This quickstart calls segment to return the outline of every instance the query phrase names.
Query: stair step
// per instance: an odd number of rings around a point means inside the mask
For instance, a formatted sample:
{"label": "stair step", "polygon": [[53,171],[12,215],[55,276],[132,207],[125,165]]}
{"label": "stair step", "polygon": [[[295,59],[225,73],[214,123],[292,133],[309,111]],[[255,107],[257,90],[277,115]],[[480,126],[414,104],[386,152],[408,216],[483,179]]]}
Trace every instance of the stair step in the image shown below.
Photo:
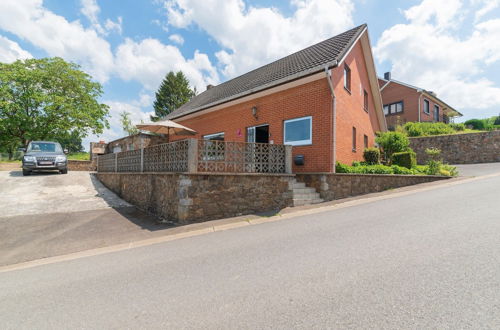
{"label": "stair step", "polygon": [[316,190],[313,188],[305,187],[307,188],[294,188],[293,191],[294,194],[301,194],[312,193],[316,193]]}
{"label": "stair step", "polygon": [[293,197],[295,199],[311,199],[311,200],[320,198],[320,194],[316,192],[312,193],[300,194],[294,194]]}
{"label": "stair step", "polygon": [[293,189],[302,188],[306,188],[306,187],[305,183],[301,182],[294,182],[293,185]]}

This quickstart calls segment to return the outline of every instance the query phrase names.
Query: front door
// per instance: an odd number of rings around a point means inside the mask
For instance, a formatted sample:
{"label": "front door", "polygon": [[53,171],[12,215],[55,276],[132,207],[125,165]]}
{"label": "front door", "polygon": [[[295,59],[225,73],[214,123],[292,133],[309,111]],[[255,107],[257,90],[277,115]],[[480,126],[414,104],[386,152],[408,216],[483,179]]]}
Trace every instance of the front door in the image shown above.
{"label": "front door", "polygon": [[252,143],[252,144],[248,144],[246,148],[246,166],[250,172],[267,172],[269,167],[269,156],[267,152],[267,147],[259,144],[253,144],[254,143],[269,143],[269,125],[258,125],[260,126],[248,127],[247,130],[247,142]]}
{"label": "front door", "polygon": [[267,125],[261,125],[247,128],[247,142],[256,143],[269,143],[269,125],[265,124]]}

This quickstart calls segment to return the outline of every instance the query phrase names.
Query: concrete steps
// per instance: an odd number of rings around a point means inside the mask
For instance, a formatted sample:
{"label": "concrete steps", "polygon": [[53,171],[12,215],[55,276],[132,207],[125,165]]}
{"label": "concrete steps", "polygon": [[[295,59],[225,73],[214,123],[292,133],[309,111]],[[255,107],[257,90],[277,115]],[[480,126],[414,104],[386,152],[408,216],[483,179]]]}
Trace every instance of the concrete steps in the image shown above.
{"label": "concrete steps", "polygon": [[298,182],[295,178],[291,183],[291,188],[293,192],[293,202],[294,206],[298,206],[315,204],[323,202],[324,200],[320,198],[320,194],[313,188],[308,187],[302,182]]}

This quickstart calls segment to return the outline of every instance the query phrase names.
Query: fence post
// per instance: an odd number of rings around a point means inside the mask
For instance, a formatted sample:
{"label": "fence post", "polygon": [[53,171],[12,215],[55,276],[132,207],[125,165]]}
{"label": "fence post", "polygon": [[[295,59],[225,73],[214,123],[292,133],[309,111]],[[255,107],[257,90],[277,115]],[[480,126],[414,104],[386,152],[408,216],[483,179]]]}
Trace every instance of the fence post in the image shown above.
{"label": "fence post", "polygon": [[292,174],[292,148],[294,148],[290,145],[285,145],[285,173],[290,174]]}
{"label": "fence post", "polygon": [[115,153],[115,172],[117,172],[117,157],[118,153]]}
{"label": "fence post", "polygon": [[144,148],[141,148],[140,159],[140,171],[141,173],[144,172]]}
{"label": "fence post", "polygon": [[188,173],[193,173],[197,172],[198,168],[198,140],[196,139],[189,139],[188,142],[188,150],[187,169]]}

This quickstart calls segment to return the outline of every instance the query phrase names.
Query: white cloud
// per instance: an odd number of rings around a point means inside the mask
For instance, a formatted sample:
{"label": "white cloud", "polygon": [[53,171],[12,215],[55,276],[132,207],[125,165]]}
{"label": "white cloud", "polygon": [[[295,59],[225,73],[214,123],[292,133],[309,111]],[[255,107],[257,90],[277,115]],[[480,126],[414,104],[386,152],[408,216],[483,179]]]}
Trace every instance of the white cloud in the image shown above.
{"label": "white cloud", "polygon": [[105,26],[106,31],[114,31],[119,34],[122,34],[122,21],[123,21],[122,17],[118,17],[116,22],[111,21],[113,20],[107,19],[106,21],[104,26]]}
{"label": "white cloud", "polygon": [[19,59],[23,59],[32,58],[32,55],[27,51],[21,48],[19,44],[7,38],[0,35],[0,62],[5,63],[10,63],[15,61]]}
{"label": "white cloud", "polygon": [[97,3],[96,0],[81,0],[81,6],[82,4],[81,12],[90,22],[96,31],[102,34],[106,33],[100,24],[98,18],[98,16],[100,12],[100,8]]}
{"label": "white cloud", "polygon": [[169,40],[180,45],[183,45],[184,41],[184,39],[181,35],[177,34],[173,34],[169,36]]}
{"label": "white cloud", "polygon": [[465,14],[476,18],[478,12],[472,4],[456,0],[446,0],[438,1],[424,0],[418,5],[414,6],[403,12],[408,24],[398,24],[384,31],[374,50],[375,58],[380,62],[389,61],[392,65],[393,77],[429,90],[434,90],[446,101],[460,110],[475,109],[487,109],[500,105],[500,87],[492,81],[484,77],[491,65],[500,62],[500,45],[497,38],[500,33],[500,19],[494,19],[471,25],[472,33],[466,35],[464,31],[456,27],[456,22],[466,19]]}
{"label": "white cloud", "polygon": [[287,55],[295,51],[344,31],[353,25],[352,17],[354,6],[351,0],[296,0],[292,1],[295,11],[290,17],[286,17],[275,8],[258,8],[246,6],[242,0],[167,0],[165,4],[169,24],[179,28],[184,28],[192,24],[196,24],[214,38],[224,49],[215,54],[225,76],[229,78],[271,61]]}
{"label": "white cloud", "polygon": [[100,22],[98,17],[100,12],[100,8],[96,0],[81,0],[81,13],[88,19],[91,24],[92,28],[97,32],[102,35],[106,35],[110,32],[114,31],[121,35],[122,31],[122,17],[118,17],[116,22],[115,22],[108,18],[105,22],[103,27]]}
{"label": "white cloud", "polygon": [[194,87],[203,90],[207,84],[213,84],[218,82],[217,70],[213,67],[207,55],[196,51],[192,59],[186,59],[177,47],[170,45],[166,45],[155,39],[149,38],[136,42],[130,39],[126,39],[124,43],[119,46],[116,53],[116,59],[117,73],[123,80],[138,80],[147,90],[156,90],[164,76],[170,71],[177,71],[182,70]]}
{"label": "white cloud", "polygon": [[96,79],[101,82],[107,81],[113,68],[113,55],[108,42],[100,37],[94,29],[86,29],[77,21],[69,22],[63,17],[55,14],[43,7],[42,0],[2,0],[0,4],[0,29],[10,32],[42,49],[51,56],[59,56],[69,60],[78,62]]}
{"label": "white cloud", "polygon": [[500,0],[472,0],[472,4],[478,4],[483,6],[480,9],[476,11],[475,16],[475,22],[479,21],[480,19],[492,11],[500,6]]}

